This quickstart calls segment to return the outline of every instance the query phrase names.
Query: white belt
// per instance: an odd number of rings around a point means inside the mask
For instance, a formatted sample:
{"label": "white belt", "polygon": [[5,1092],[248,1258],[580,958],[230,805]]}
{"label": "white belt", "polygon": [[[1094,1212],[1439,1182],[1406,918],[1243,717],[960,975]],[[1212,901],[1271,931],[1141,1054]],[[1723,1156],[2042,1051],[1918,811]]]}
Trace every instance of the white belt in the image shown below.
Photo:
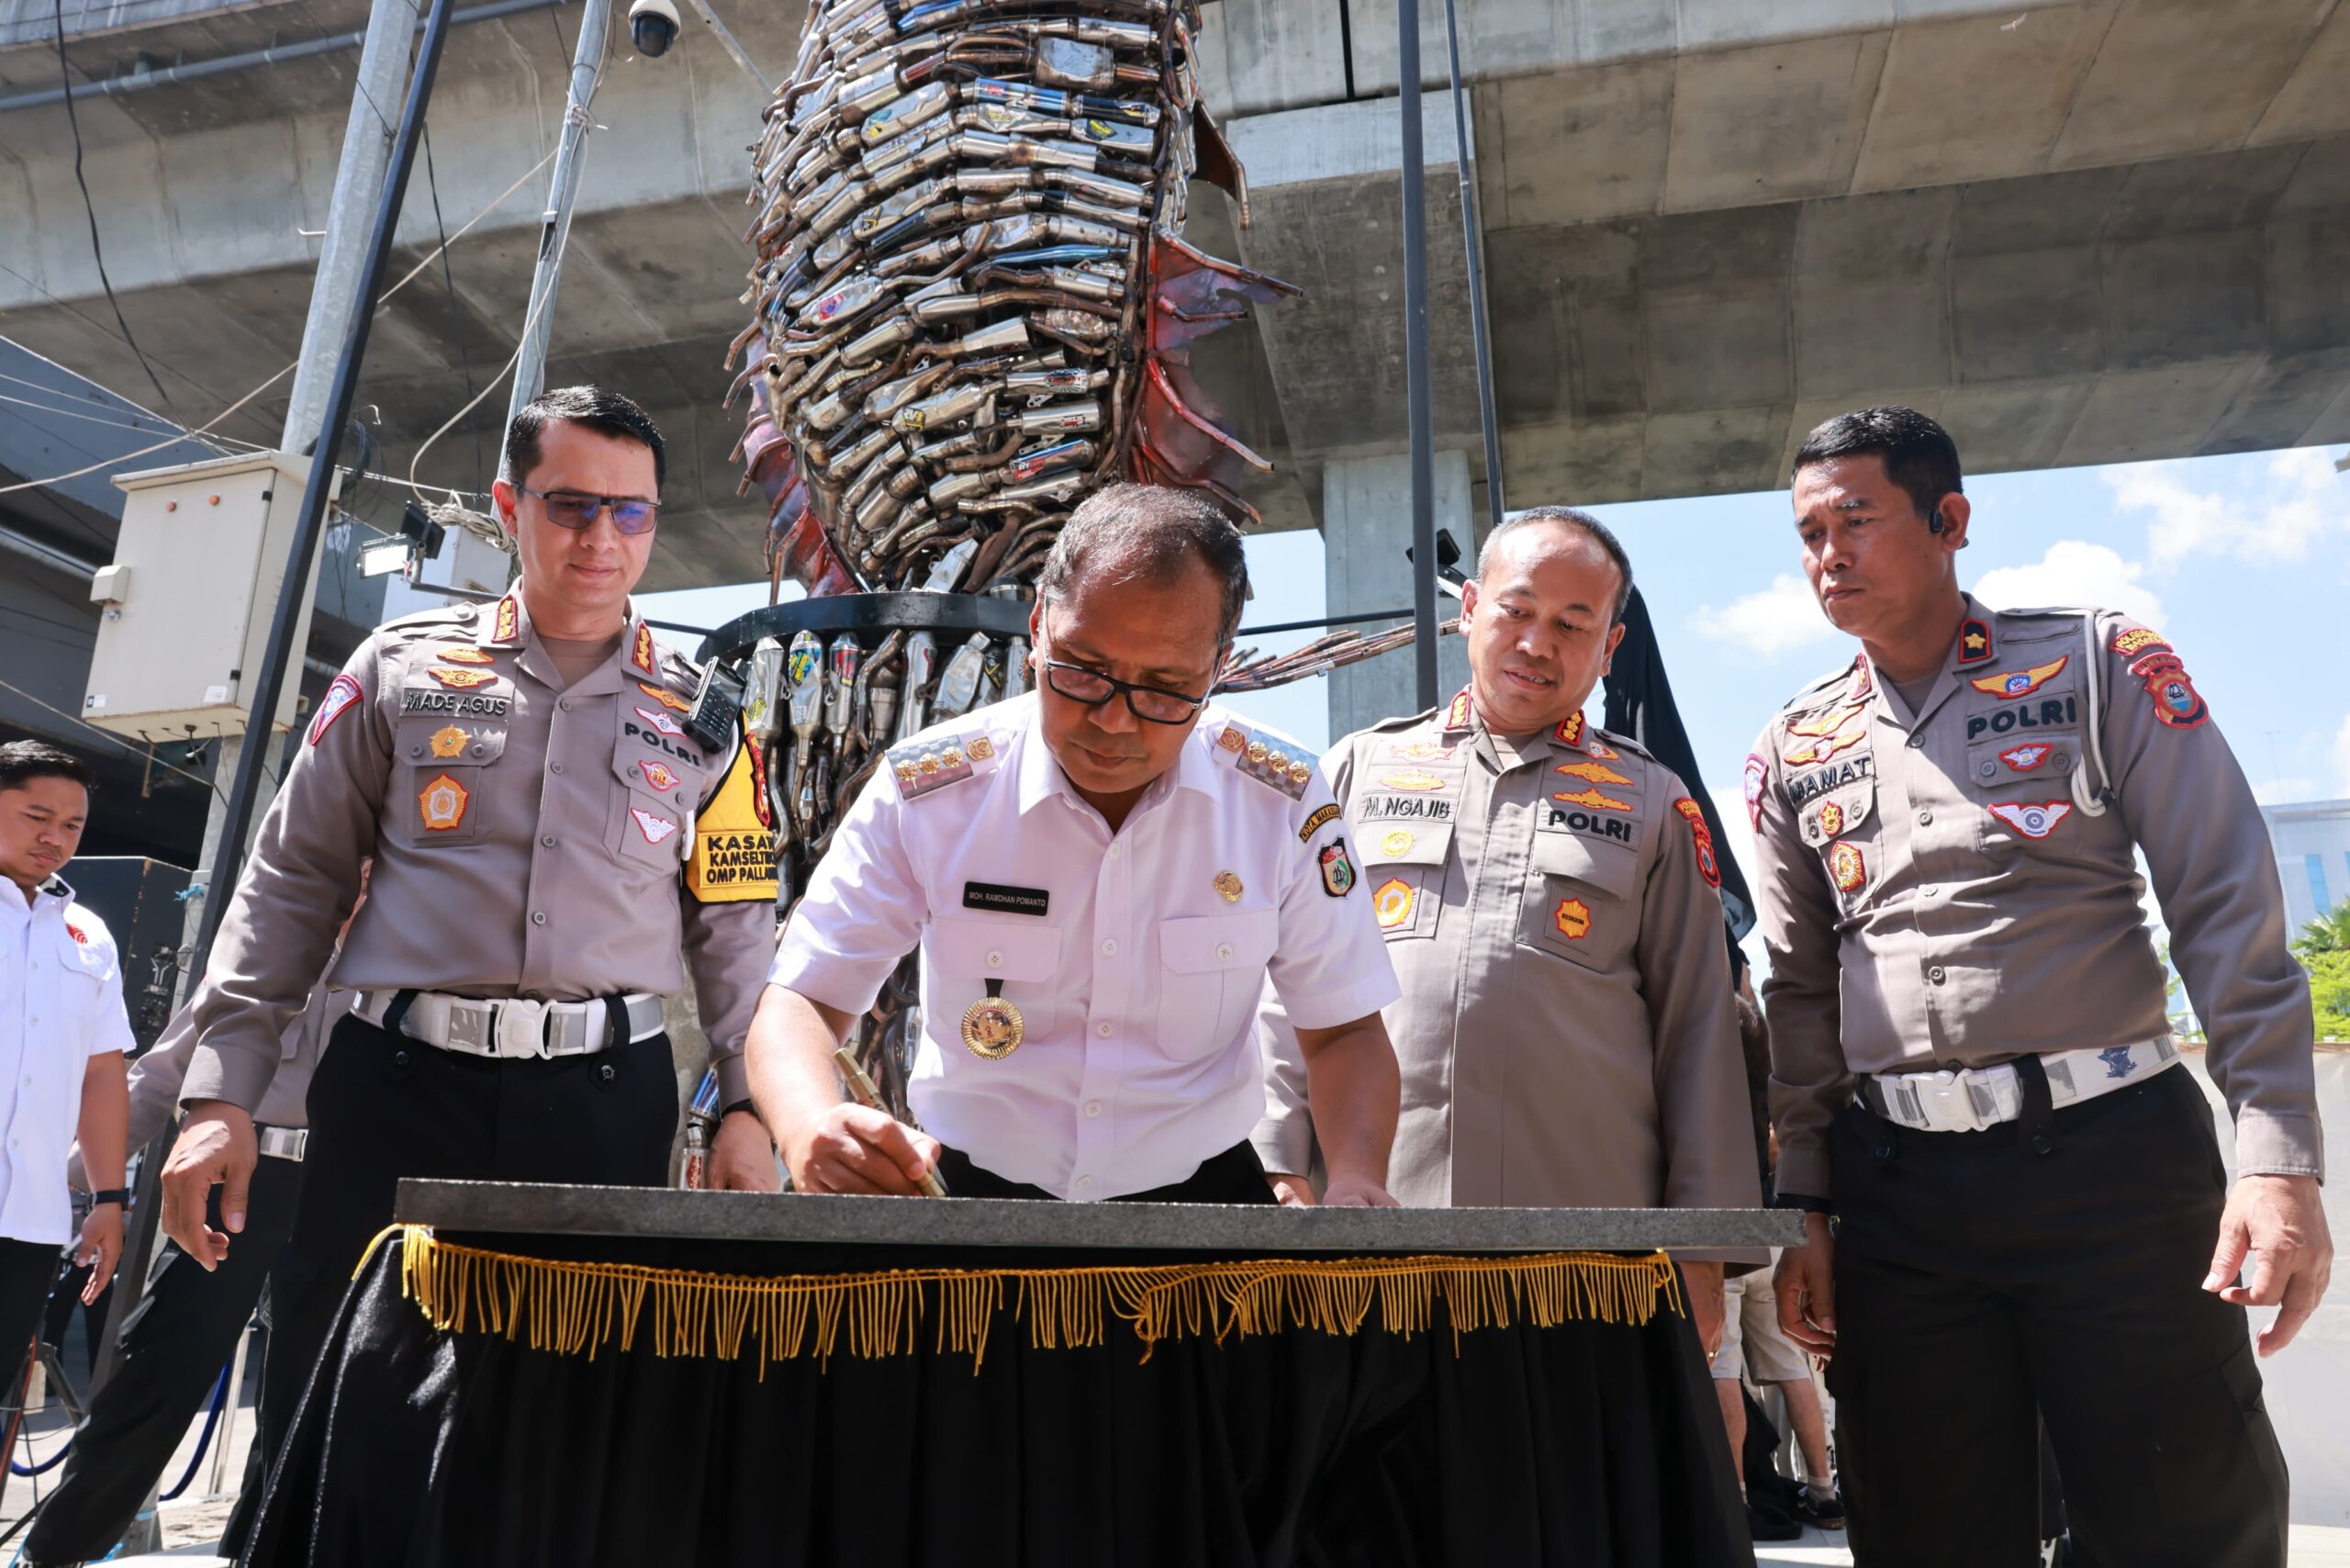
{"label": "white belt", "polygon": [[[453,1052],[500,1058],[554,1058],[601,1052],[611,1043],[604,998],[574,1002],[509,999],[475,999],[418,991],[401,1022],[402,1036]],[[660,998],[647,992],[625,996],[629,1043],[647,1038],[665,1028]],[[359,992],[352,1009],[354,1014],[381,1027],[398,991]]]}
{"label": "white belt", "polygon": [[[1860,1082],[1859,1098],[1874,1113],[1901,1126],[1920,1131],[1973,1132],[2017,1119],[2022,1109],[2022,1086],[2013,1063],[1988,1068],[1865,1076]],[[2175,1064],[2179,1055],[2168,1034],[2154,1039],[2128,1046],[2047,1053],[2039,1058],[2047,1077],[2053,1106],[2060,1107],[2084,1102],[2146,1080]]]}
{"label": "white belt", "polygon": [[254,1129],[259,1155],[298,1162],[304,1159],[307,1144],[308,1129],[275,1126],[258,1126]]}

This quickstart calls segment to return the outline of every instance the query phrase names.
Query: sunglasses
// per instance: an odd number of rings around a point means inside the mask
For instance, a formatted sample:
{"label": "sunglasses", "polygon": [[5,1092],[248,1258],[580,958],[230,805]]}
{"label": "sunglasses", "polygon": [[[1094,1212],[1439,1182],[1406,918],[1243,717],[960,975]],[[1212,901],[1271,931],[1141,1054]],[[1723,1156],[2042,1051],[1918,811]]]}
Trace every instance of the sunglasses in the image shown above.
{"label": "sunglasses", "polygon": [[518,492],[542,499],[544,514],[551,522],[573,532],[589,529],[599,514],[609,510],[616,531],[624,535],[640,535],[654,529],[661,503],[643,499],[595,496],[563,490],[542,492],[517,485]]}

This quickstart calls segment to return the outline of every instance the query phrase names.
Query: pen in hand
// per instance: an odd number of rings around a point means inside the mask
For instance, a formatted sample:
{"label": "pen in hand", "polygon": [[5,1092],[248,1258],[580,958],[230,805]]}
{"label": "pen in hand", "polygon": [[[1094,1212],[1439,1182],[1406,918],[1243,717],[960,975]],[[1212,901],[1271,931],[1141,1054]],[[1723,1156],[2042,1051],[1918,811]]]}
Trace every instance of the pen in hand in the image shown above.
{"label": "pen in hand", "polygon": [[[850,1047],[845,1045],[836,1048],[833,1056],[837,1068],[853,1098],[863,1106],[887,1114],[887,1109],[875,1084],[857,1060]],[[946,1185],[934,1170],[925,1169],[919,1176],[918,1182],[924,1195],[934,1197],[948,1196]]]}

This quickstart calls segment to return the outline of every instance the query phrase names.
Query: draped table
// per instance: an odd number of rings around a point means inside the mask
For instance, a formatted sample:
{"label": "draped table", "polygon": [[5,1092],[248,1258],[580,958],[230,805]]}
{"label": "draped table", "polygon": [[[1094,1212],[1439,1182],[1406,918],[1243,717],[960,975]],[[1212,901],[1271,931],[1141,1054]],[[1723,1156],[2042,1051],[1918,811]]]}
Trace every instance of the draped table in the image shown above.
{"label": "draped table", "polygon": [[1264,1568],[1457,1564],[1714,1566],[1752,1561],[1717,1405],[1673,1266],[1658,1249],[1755,1248],[1801,1241],[1797,1214],[1692,1210],[1362,1210],[796,1196],[410,1181],[341,1309],[242,1561],[252,1564],[953,1564],[957,1568]]}

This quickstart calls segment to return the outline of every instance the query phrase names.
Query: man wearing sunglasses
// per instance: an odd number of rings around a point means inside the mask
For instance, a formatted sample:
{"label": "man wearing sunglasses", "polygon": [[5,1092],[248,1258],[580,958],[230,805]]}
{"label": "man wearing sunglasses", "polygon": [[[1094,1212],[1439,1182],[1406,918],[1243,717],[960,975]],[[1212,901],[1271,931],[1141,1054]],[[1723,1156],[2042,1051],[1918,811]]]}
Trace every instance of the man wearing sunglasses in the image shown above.
{"label": "man wearing sunglasses", "polygon": [[[749,1037],[754,1095],[800,1192],[911,1193],[934,1171],[956,1196],[1265,1203],[1270,1193],[1247,1137],[1266,1106],[1252,1016],[1267,976],[1297,1023],[1309,1092],[1330,1166],[1329,1203],[1386,1205],[1385,1166],[1398,1111],[1398,1070],[1378,1011],[1399,994],[1331,794],[1305,750],[1207,702],[1248,592],[1238,530],[1197,493],[1122,484],[1090,498],[1067,522],[1045,567],[1031,623],[1036,690],[928,731],[896,750],[849,811],[788,926]],[[906,951],[923,950],[923,1022],[909,1092],[919,1131],[841,1098],[831,1053]]]}
{"label": "man wearing sunglasses", "polygon": [[[216,1269],[244,1226],[257,1146],[252,1119],[281,1059],[280,1038],[322,973],[354,1001],[332,1031],[309,1089],[304,1192],[276,1273],[261,1439],[282,1434],[363,1249],[389,1222],[399,1177],[653,1185],[664,1182],[679,1104],[661,1002],[692,978],[727,1103],[744,1103],[722,1126],[712,1151],[713,1186],[775,1188],[773,1150],[748,1108],[740,1047],[772,948],[774,885],[731,882],[700,862],[714,824],[704,810],[749,751],[705,752],[683,728],[699,672],[660,643],[629,602],[654,541],[665,449],[652,419],[625,397],[583,386],[543,394],[512,420],[495,499],[522,568],[503,598],[401,617],[372,633],[322,695],[259,835],[191,1004],[196,1038],[179,1098],[189,1114],[162,1175],[164,1229],[197,1264]],[[372,854],[372,881],[330,970],[328,957]],[[207,1224],[207,1195],[220,1186],[221,1229]]]}

